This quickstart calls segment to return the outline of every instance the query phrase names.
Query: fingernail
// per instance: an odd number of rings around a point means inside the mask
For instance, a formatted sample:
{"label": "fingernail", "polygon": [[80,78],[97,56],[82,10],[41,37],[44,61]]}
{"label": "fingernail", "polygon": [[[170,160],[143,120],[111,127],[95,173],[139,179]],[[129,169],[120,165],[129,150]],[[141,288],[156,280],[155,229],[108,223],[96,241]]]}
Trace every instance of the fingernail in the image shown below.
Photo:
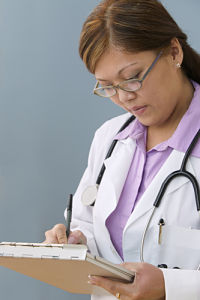
{"label": "fingernail", "polygon": [[75,244],[76,243],[76,239],[72,236],[71,235],[68,239],[68,244]]}

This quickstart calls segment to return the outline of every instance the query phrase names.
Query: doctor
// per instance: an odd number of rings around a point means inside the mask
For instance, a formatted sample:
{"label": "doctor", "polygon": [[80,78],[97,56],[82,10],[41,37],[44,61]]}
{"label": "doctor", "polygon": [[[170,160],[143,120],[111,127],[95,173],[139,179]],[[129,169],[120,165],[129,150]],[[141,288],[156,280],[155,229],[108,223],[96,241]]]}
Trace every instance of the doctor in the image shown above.
{"label": "doctor", "polygon": [[[108,98],[114,103],[124,109],[127,113],[106,122],[96,133],[91,147],[87,167],[74,197],[71,227],[72,231],[68,239],[68,243],[86,243],[93,254],[97,254],[117,264],[123,263],[124,267],[134,271],[136,275],[134,283],[124,284],[99,277],[89,277],[90,284],[102,287],[106,291],[100,295],[93,295],[91,299],[154,300],[200,300],[200,271],[197,270],[200,264],[200,215],[197,211],[193,189],[188,179],[184,177],[176,178],[169,184],[164,196],[149,225],[144,243],[143,256],[144,262],[140,262],[140,249],[143,232],[152,210],[153,204],[163,181],[172,172],[180,168],[184,155],[200,126],[200,56],[187,44],[187,38],[160,2],[155,0],[105,0],[100,3],[89,16],[83,26],[80,41],[80,55],[89,71],[94,74],[97,81],[94,91],[96,95]],[[103,163],[105,164],[105,172],[98,190],[95,206],[84,206],[81,200],[85,189],[95,185],[98,174]],[[198,141],[188,160],[186,168],[200,183],[200,141]],[[67,243],[66,230],[64,225],[58,224],[46,233],[46,243]],[[106,154],[114,138],[118,140],[112,155],[105,160]],[[123,131],[117,134],[120,128],[132,114],[136,118]]]}

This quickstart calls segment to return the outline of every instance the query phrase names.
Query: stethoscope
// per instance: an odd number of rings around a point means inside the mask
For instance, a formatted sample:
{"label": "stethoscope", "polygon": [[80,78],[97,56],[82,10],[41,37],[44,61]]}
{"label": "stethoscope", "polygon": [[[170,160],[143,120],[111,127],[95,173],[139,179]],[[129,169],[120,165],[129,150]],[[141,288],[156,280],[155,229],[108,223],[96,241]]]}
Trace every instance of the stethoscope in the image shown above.
{"label": "stethoscope", "polygon": [[[192,174],[186,170],[186,166],[188,159],[196,144],[200,136],[200,129],[199,129],[188,148],[184,156],[180,169],[169,174],[162,184],[159,191],[154,203],[153,202],[153,207],[152,212],[145,227],[144,232],[142,238],[140,252],[140,258],[141,262],[144,262],[144,247],[146,235],[153,217],[156,210],[159,206],[166,190],[171,181],[176,177],[180,177],[182,176],[188,178],[192,184],[195,196],[197,210],[200,214],[200,192],[199,185],[196,179],[193,174]],[[103,177],[105,170],[105,165],[103,164],[100,171],[96,181],[95,185],[87,187],[82,195],[82,203],[87,206],[94,206],[96,200],[98,189]],[[113,141],[109,149],[105,158],[106,159],[110,157],[116,145],[118,140],[113,140]],[[120,129],[118,133],[124,130],[135,118],[134,116],[131,116],[124,124]]]}
{"label": "stethoscope", "polygon": [[[84,191],[81,198],[83,205],[88,206],[94,206],[96,199],[98,191],[99,186],[102,180],[105,170],[106,169],[104,164],[103,164],[98,175],[95,185],[88,186]],[[109,158],[111,156],[114,149],[118,141],[119,140],[114,139],[106,155],[105,159]],[[136,118],[132,115],[123,125],[118,132],[119,133],[125,129],[125,128]]]}

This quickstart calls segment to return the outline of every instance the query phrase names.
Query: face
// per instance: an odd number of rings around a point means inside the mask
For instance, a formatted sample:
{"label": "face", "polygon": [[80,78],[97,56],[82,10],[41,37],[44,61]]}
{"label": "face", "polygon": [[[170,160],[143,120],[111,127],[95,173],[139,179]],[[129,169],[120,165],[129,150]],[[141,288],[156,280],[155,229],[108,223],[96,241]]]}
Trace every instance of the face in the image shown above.
{"label": "face", "polygon": [[[175,118],[180,113],[181,105],[181,81],[180,70],[176,66],[177,62],[180,62],[170,53],[167,55],[161,55],[151,71],[143,81],[141,89],[135,92],[130,92],[124,91],[118,88],[116,95],[110,98],[114,103],[136,116],[141,123],[147,126],[160,126],[166,122],[168,122],[170,118]],[[95,71],[95,76],[96,78],[102,86],[112,85],[116,85],[125,80],[133,78],[140,79],[142,78],[156,57],[157,54],[153,51],[148,51],[136,53],[128,53],[112,48],[111,48],[101,57],[97,64]]]}

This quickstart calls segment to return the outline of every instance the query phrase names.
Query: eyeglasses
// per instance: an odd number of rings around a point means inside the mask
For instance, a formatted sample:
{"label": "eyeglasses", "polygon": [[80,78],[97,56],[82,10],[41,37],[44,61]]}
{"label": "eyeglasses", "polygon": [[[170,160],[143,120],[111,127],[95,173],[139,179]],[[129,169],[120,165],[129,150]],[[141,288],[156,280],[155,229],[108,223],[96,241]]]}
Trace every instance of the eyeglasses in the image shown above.
{"label": "eyeglasses", "polygon": [[148,69],[146,73],[144,74],[143,78],[139,80],[139,79],[132,78],[124,81],[115,86],[113,85],[104,86],[100,86],[100,84],[98,80],[97,82],[94,89],[93,88],[93,93],[99,96],[109,98],[115,96],[117,92],[117,89],[120,89],[124,91],[130,92],[134,92],[140,89],[144,80],[152,69],[162,54],[162,50],[157,56],[151,65]]}

